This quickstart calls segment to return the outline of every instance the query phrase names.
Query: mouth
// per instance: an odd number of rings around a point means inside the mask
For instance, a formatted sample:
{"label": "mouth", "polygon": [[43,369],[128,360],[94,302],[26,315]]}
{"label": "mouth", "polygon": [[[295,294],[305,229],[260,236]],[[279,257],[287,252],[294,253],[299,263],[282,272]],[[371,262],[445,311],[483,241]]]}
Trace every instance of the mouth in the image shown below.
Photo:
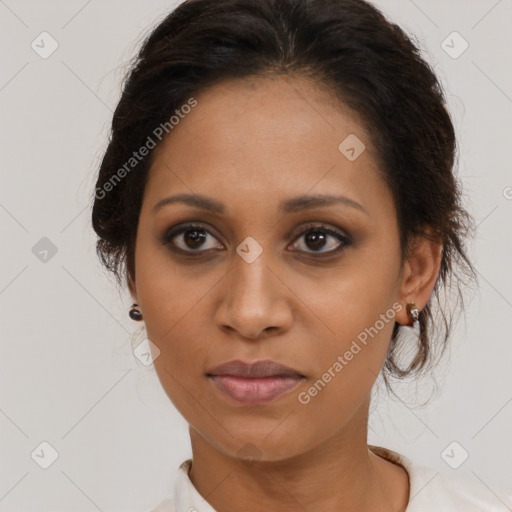
{"label": "mouth", "polygon": [[253,405],[268,403],[294,390],[306,377],[297,370],[281,364],[267,360],[248,363],[237,360],[222,364],[208,371],[206,375],[220,392],[238,404]]}

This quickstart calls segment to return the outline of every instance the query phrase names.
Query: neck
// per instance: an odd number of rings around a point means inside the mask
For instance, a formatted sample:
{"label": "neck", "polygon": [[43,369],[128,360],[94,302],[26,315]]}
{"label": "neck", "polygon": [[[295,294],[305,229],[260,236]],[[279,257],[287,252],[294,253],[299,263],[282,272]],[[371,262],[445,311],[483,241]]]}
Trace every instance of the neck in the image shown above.
{"label": "neck", "polygon": [[368,449],[366,434],[368,413],[353,419],[349,424],[327,440],[307,452],[277,461],[259,460],[248,462],[220,451],[209,443],[194,429],[190,428],[193,457],[193,463],[188,476],[198,491],[212,506],[217,512],[227,512],[233,510],[242,510],[249,512],[264,510],[294,511],[303,509],[309,511],[336,512],[353,510],[379,512],[390,511],[399,512],[406,509],[409,488],[407,474],[404,470],[374,454]]}

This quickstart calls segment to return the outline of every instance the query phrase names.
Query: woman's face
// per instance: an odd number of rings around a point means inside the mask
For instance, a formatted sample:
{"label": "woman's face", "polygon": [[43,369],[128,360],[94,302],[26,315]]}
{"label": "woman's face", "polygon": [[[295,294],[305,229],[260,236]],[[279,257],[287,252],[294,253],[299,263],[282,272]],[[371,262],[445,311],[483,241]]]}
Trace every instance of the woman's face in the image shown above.
{"label": "woman's face", "polygon": [[[400,294],[402,270],[396,212],[391,194],[378,172],[367,133],[354,114],[333,102],[310,83],[302,79],[258,78],[244,81],[231,81],[216,85],[196,96],[197,103],[156,150],[144,196],[136,241],[134,298],[141,307],[149,339],[161,350],[154,363],[163,388],[194,431],[223,454],[241,458],[249,452],[260,460],[279,460],[303,453],[345,431],[366,435],[366,416],[371,388],[385,359],[394,323],[394,313],[404,307]],[[214,367],[234,359],[249,363],[268,359],[295,369],[302,378],[260,381],[247,390],[240,378],[215,379],[207,374]],[[269,393],[282,384],[288,391],[267,401],[255,402],[255,395]],[[161,200],[182,194],[200,196],[202,201],[170,201],[154,209]],[[235,397],[222,392],[215,382],[233,386]],[[171,228],[194,226],[165,239]],[[337,196],[340,200],[319,201],[322,196]],[[217,209],[204,209],[206,201]]]}

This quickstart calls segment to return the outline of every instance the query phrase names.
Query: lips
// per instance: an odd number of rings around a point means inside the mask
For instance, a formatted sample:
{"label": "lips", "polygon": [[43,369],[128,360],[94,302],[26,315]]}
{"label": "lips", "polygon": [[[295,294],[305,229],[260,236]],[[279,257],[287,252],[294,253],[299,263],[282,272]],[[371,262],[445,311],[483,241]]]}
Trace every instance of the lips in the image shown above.
{"label": "lips", "polygon": [[262,360],[251,363],[246,363],[240,360],[234,360],[222,364],[208,371],[207,375],[211,376],[226,375],[240,377],[251,377],[255,378],[268,377],[284,377],[297,376],[304,377],[299,371],[289,367],[270,360]]}
{"label": "lips", "polygon": [[239,404],[252,405],[264,404],[288,393],[297,387],[301,383],[305,376],[293,368],[268,360],[247,363],[237,360],[222,364],[210,370],[206,374],[218,390]]}

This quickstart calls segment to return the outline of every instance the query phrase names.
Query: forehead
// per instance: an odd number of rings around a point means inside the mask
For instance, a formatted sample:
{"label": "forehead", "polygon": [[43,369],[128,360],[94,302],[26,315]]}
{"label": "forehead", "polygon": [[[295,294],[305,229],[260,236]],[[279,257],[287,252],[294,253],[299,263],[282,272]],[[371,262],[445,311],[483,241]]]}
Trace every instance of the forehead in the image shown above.
{"label": "forehead", "polygon": [[[187,114],[180,117],[179,122],[156,149],[145,195],[155,202],[164,194],[175,192],[194,192],[217,197],[225,203],[244,207],[249,196],[254,202],[265,201],[268,205],[285,197],[307,194],[308,190],[315,193],[344,193],[363,203],[367,194],[386,193],[386,185],[380,176],[369,137],[361,121],[355,113],[332,97],[325,89],[308,80],[288,77],[259,77],[250,79],[223,81],[194,96],[198,104]],[[347,144],[361,154],[355,159],[346,157]]]}

